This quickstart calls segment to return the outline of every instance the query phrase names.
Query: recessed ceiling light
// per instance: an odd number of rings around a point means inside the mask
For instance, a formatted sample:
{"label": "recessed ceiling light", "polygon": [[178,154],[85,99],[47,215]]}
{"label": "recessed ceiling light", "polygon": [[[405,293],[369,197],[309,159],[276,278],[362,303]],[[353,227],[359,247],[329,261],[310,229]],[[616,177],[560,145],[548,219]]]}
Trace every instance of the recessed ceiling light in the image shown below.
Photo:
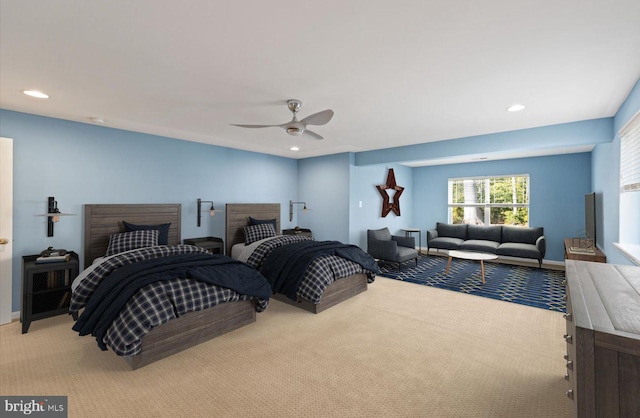
{"label": "recessed ceiling light", "polygon": [[517,112],[522,110],[525,109],[525,106],[521,104],[514,104],[510,106],[506,109],[506,110],[510,112]]}
{"label": "recessed ceiling light", "polygon": [[301,149],[297,146],[293,146],[289,148],[291,149],[289,150],[294,151],[298,151]]}
{"label": "recessed ceiling light", "polygon": [[89,119],[91,120],[91,121],[98,124],[104,124],[105,122],[105,120],[101,118],[93,117]]}
{"label": "recessed ceiling light", "polygon": [[23,90],[23,93],[29,96],[42,99],[46,99],[50,96],[38,90]]}

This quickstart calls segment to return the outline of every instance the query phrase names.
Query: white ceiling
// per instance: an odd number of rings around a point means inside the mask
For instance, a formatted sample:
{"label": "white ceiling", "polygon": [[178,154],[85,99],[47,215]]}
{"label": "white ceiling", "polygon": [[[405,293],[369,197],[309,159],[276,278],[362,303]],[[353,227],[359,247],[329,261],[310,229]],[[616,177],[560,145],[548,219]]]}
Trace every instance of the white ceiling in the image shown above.
{"label": "white ceiling", "polygon": [[[103,118],[105,126],[296,158],[362,151],[613,116],[640,76],[640,0],[491,0],[483,1],[271,0],[267,1],[81,0],[0,0],[0,108],[89,123],[92,118]],[[229,124],[282,124],[292,119],[284,101],[293,97],[303,102],[299,118],[330,108],[336,112],[330,124],[311,128],[325,140],[289,136],[280,128],[243,129]],[[52,96],[47,100],[29,98],[20,92],[25,89],[39,89]],[[516,114],[504,111],[512,103],[523,103],[527,109]],[[298,153],[288,150],[294,144],[302,148]]]}

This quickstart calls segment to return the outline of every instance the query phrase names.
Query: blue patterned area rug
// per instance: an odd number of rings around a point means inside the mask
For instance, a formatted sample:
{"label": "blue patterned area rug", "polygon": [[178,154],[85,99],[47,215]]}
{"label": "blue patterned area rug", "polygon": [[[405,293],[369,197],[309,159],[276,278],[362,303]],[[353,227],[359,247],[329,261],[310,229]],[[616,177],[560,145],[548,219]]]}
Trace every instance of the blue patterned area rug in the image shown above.
{"label": "blue patterned area rug", "polygon": [[380,261],[381,276],[424,285],[526,305],[561,312],[565,312],[565,289],[563,283],[565,278],[564,271],[558,270],[542,269],[489,262],[485,262],[485,278],[486,284],[482,284],[480,262],[454,258],[451,263],[449,274],[445,274],[448,257],[444,256],[421,255],[416,268],[414,262],[405,263],[400,273],[397,268],[397,264]]}

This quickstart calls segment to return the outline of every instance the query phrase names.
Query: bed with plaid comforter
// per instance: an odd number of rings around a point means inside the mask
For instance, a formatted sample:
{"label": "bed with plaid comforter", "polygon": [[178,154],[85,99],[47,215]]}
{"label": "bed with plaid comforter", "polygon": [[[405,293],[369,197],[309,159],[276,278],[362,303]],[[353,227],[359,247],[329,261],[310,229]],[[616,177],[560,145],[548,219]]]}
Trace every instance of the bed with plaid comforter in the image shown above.
{"label": "bed with plaid comforter", "polygon": [[[371,265],[371,269],[363,268],[360,264],[336,255],[321,255],[312,259],[308,264],[305,272],[297,287],[295,298],[300,300],[305,299],[315,304],[319,304],[326,287],[336,280],[356,274],[366,273],[369,284],[373,282],[378,271],[377,264]],[[280,235],[262,241],[247,257],[246,263],[260,271],[264,268],[265,261],[274,249],[289,245],[306,241],[313,241],[313,238],[297,235]]]}
{"label": "bed with plaid comforter", "polygon": [[[153,328],[189,312],[205,309],[221,303],[245,300],[256,300],[256,311],[261,312],[268,306],[270,287],[264,278],[247,265],[235,261],[225,256],[213,255],[198,247],[184,245],[141,248],[107,257],[85,269],[72,284],[73,291],[70,306],[70,314],[85,308],[73,328],[82,335],[91,334],[95,336],[100,347],[105,350],[108,345],[117,355],[129,356],[141,353],[141,338]],[[154,274],[160,272],[160,276],[151,279],[142,270],[147,268]],[[251,294],[240,293],[232,288],[247,290],[247,285]],[[187,261],[201,263],[192,270]],[[183,263],[176,270],[170,267],[173,262]],[[121,300],[127,292],[132,295]],[[243,282],[237,287],[233,281]],[[121,306],[115,306],[116,299]]]}

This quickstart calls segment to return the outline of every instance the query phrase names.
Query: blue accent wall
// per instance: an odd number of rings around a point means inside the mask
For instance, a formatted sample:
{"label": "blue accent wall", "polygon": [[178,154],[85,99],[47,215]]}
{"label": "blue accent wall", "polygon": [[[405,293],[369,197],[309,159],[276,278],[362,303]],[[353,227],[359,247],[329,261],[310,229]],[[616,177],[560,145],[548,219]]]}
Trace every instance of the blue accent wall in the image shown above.
{"label": "blue accent wall", "polygon": [[[379,164],[381,165],[351,166],[350,223],[349,241],[354,244],[366,250],[367,246],[366,235],[368,229],[380,229],[386,227],[395,235],[404,235],[403,228],[412,228],[414,220],[414,199],[415,193],[413,185],[414,169],[398,164]],[[382,205],[382,197],[375,186],[386,184],[388,172],[393,167],[397,185],[405,188],[399,200],[401,216],[397,216],[394,212],[390,212],[386,217],[381,217]],[[416,246],[418,242],[418,236],[415,234]]]}
{"label": "blue accent wall", "polygon": [[[83,219],[83,204],[95,203],[182,203],[182,238],[212,236],[224,237],[224,212],[220,211],[215,217],[203,216],[201,228],[196,227],[196,199],[213,200],[217,209],[224,209],[225,203],[262,202],[277,202],[281,204],[282,219],[288,219],[288,203],[290,199],[296,200],[298,168],[296,160],[268,155],[132,132],[4,110],[0,110],[0,136],[13,138],[14,149],[13,262],[13,311],[20,310],[21,270],[21,256],[38,253],[49,246],[74,250],[82,255]],[[55,196],[61,211],[77,214],[61,218],[55,226],[54,237],[47,237],[46,217],[34,217],[47,211],[47,196]]]}
{"label": "blue accent wall", "polygon": [[[547,243],[547,253],[544,259],[560,261],[564,259],[563,239],[583,233],[585,224],[584,211],[584,194],[591,192],[591,153],[579,153],[554,156],[539,157],[422,167],[414,169],[413,179],[414,199],[414,224],[423,229],[434,229],[437,222],[447,222],[448,212],[448,178],[526,174],[530,175],[530,207],[529,222],[530,226],[543,227]],[[424,233],[422,246],[426,246],[426,238]]]}
{"label": "blue accent wall", "polygon": [[612,243],[620,241],[620,225],[622,224],[626,234],[623,238],[627,244],[640,245],[640,192],[626,193],[621,200],[619,175],[620,165],[620,140],[618,133],[640,109],[640,79],[631,91],[613,119],[612,142],[597,145],[592,153],[592,160],[593,188],[597,195],[597,210],[601,216],[597,232],[598,236],[602,236],[602,240],[598,239],[598,243],[606,254],[608,263],[618,264],[633,265],[631,261],[619,251]]}
{"label": "blue accent wall", "polygon": [[294,218],[291,226],[298,226],[311,229],[315,240],[337,240],[343,242],[349,242],[349,197],[350,193],[349,172],[351,155],[347,153],[303,159],[298,161],[298,199],[307,203],[308,210],[306,214],[299,205],[294,208]]}

